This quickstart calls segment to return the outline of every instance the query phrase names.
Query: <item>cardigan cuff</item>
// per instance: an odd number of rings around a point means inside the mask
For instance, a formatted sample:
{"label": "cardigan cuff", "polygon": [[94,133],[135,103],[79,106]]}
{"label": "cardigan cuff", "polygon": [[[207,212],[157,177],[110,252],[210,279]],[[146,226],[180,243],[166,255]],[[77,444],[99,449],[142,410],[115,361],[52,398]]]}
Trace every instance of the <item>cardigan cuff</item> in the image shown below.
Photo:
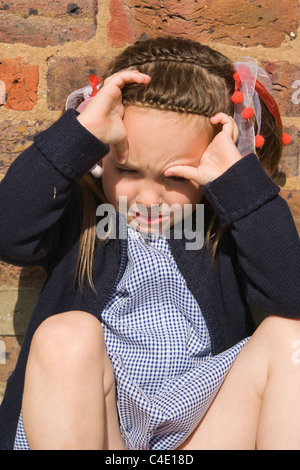
{"label": "cardigan cuff", "polygon": [[37,148],[44,156],[62,175],[71,180],[80,178],[90,171],[94,165],[106,155],[109,151],[109,146],[105,145],[86,129],[80,123],[77,119],[78,113],[71,109],[67,111],[53,124],[47,129],[34,137],[34,141]]}
{"label": "cardigan cuff", "polygon": [[226,226],[248,215],[279,194],[280,189],[271,179],[264,170],[255,154],[248,154],[228,169],[224,174],[202,187],[202,190],[204,195],[218,214],[222,226]]}

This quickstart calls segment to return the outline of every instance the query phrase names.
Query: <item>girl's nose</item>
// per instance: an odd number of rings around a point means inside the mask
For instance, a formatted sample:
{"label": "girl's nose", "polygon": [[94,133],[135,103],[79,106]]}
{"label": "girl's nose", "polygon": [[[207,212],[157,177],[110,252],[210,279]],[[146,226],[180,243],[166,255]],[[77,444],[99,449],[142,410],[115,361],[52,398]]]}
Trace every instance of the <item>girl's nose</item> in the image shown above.
{"label": "girl's nose", "polygon": [[136,203],[143,205],[147,208],[151,209],[151,205],[159,205],[163,203],[163,200],[159,184],[158,186],[154,181],[144,181],[139,185],[136,197]]}

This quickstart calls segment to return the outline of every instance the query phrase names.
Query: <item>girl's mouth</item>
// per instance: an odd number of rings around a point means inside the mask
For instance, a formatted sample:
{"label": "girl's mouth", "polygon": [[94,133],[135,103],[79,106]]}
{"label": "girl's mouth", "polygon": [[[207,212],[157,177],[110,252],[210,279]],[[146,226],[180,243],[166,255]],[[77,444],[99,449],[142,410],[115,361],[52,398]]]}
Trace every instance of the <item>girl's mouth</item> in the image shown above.
{"label": "girl's mouth", "polygon": [[136,212],[135,217],[135,221],[142,224],[151,225],[155,225],[160,224],[168,220],[168,215],[160,214],[151,215],[147,214],[141,214],[140,212]]}

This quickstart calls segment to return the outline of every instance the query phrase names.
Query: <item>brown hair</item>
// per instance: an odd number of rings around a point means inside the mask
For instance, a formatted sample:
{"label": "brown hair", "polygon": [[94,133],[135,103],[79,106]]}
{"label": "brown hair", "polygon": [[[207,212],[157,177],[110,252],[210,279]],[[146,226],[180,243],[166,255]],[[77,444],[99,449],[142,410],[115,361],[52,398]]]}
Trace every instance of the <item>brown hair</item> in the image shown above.
{"label": "brown hair", "polygon": [[[160,37],[137,42],[128,47],[117,56],[107,68],[104,79],[116,72],[127,69],[136,69],[151,76],[151,81],[148,85],[128,84],[122,90],[122,98],[124,106],[133,105],[211,117],[220,111],[233,116],[233,104],[230,99],[234,91],[234,69],[231,61],[219,52],[198,42],[187,39],[173,37]],[[76,273],[81,287],[86,276],[92,288],[92,268],[96,236],[96,206],[104,200],[100,185],[88,175],[81,180],[81,185],[83,197],[82,218],[82,229]],[[263,148],[257,149],[257,153],[262,165],[270,176],[276,171],[282,150],[281,131],[277,122],[262,102],[262,125],[261,132],[265,139]],[[214,237],[214,256],[218,242],[224,228],[218,226],[216,213],[214,214],[207,232],[207,239]],[[213,225],[216,227],[215,235],[211,235]]]}

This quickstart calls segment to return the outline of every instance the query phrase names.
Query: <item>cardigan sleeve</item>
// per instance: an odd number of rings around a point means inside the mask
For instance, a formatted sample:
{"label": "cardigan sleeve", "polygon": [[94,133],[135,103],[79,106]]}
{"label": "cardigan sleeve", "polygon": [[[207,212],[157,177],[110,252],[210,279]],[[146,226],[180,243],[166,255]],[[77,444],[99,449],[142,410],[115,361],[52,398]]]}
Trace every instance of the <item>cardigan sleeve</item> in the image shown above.
{"label": "cardigan sleeve", "polygon": [[273,183],[260,164],[256,156],[252,154],[245,157],[231,167],[225,174],[203,187],[203,192],[219,216],[221,224],[229,229],[233,240],[231,256],[234,260],[238,278],[249,304],[270,313],[288,317],[300,317],[300,247],[299,238],[292,215],[286,202],[279,194],[279,188]]}
{"label": "cardigan sleeve", "polygon": [[103,144],[85,129],[79,122],[74,111],[69,110],[47,130],[35,136],[33,145],[23,152],[11,165],[0,185],[0,258],[6,262],[19,265],[32,265],[36,264],[47,265],[47,262],[59,247],[61,229],[60,221],[71,199],[78,180],[92,168],[110,149]]}

